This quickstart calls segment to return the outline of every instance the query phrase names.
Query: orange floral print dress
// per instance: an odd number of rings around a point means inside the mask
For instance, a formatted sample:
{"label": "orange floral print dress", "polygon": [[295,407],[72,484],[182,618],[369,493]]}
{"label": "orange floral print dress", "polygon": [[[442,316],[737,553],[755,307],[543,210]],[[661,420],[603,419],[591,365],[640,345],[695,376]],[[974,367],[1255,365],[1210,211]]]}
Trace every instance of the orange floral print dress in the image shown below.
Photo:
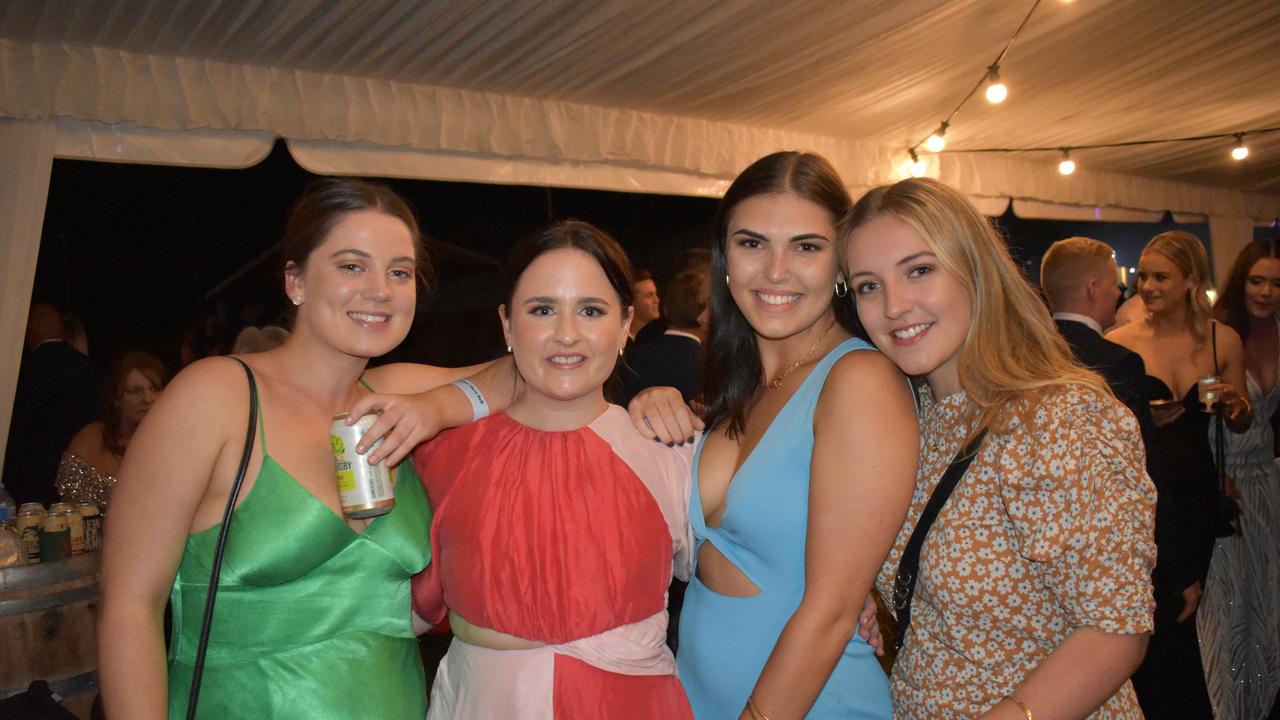
{"label": "orange floral print dress", "polygon": [[[1151,633],[1154,605],[1150,575],[1155,560],[1154,529],[1155,489],[1145,471],[1143,447],[1136,420],[1119,401],[1091,388],[1071,384],[1051,391],[1036,409],[1030,426],[1012,418],[1001,431],[992,431],[930,531],[922,548],[910,629],[890,679],[895,717],[900,720],[978,717],[1006,696],[1076,628],[1090,626],[1112,634]],[[903,550],[935,486],[977,421],[963,392],[935,402],[925,388],[921,403],[921,447],[917,482],[908,516],[876,581],[883,598],[891,598],[894,578]],[[1091,717],[1101,719],[1141,719],[1142,713],[1128,682]]]}

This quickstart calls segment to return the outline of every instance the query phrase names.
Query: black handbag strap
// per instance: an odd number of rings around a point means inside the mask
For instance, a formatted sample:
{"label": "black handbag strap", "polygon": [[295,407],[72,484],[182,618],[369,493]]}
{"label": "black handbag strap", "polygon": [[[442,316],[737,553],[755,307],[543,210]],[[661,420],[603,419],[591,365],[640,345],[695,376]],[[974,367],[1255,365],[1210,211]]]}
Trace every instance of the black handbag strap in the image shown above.
{"label": "black handbag strap", "polygon": [[222,519],[213,557],[211,574],[197,650],[194,663],[186,716],[187,720],[194,720],[212,620],[224,549],[226,543],[237,498],[240,493],[251,455],[257,426],[258,394],[254,376],[248,365],[241,358],[231,357],[243,366],[248,379],[249,391],[249,415],[244,447],[236,476],[230,491]]}
{"label": "black handbag strap", "polygon": [[910,621],[910,610],[917,578],[921,550],[928,532],[974,458],[987,432],[985,428],[972,438],[970,442],[958,452],[931,495],[904,550],[895,578],[892,602],[899,624],[897,647],[902,648]]}

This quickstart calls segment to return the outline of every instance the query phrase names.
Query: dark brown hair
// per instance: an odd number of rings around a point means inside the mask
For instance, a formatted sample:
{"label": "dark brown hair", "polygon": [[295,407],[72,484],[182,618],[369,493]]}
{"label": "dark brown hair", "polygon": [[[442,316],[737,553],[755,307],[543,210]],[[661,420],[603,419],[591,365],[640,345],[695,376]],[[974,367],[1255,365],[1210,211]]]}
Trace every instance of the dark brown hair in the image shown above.
{"label": "dark brown hair", "polygon": [[[594,225],[579,220],[567,220],[555,223],[522,240],[517,244],[504,267],[503,276],[503,296],[507,318],[511,317],[514,290],[524,272],[541,255],[558,249],[574,249],[584,252],[595,260],[618,295],[623,313],[633,305],[632,270],[629,259],[617,241]],[[618,397],[620,392],[619,363],[605,385],[606,397]],[[513,372],[519,380],[519,369],[512,363]]]}
{"label": "dark brown hair", "polygon": [[119,403],[124,393],[126,380],[131,372],[136,370],[163,389],[169,377],[167,369],[159,359],[149,353],[138,351],[132,351],[126,353],[115,362],[104,385],[100,416],[104,425],[103,436],[104,447],[113,455],[123,455],[125,448]]}
{"label": "dark brown hair", "polygon": [[1217,319],[1233,328],[1240,336],[1242,341],[1248,341],[1250,329],[1250,320],[1246,305],[1245,288],[1250,272],[1257,261],[1265,258],[1280,259],[1280,250],[1275,239],[1254,240],[1245,246],[1238,255],[1231,268],[1221,295],[1215,304],[1213,314]]}
{"label": "dark brown hair", "polygon": [[[815,154],[785,151],[762,157],[743,170],[724,195],[717,210],[711,256],[710,328],[703,396],[709,399],[705,415],[708,429],[727,419],[729,436],[735,437],[744,430],[747,414],[761,380],[762,368],[755,332],[735,302],[726,284],[728,227],[733,212],[739,204],[755,196],[791,193],[830,212],[833,224],[852,206],[852,200],[835,170],[827,160]],[[865,337],[854,311],[851,297],[835,298],[833,286],[832,306],[836,320],[849,332],[859,337]]]}
{"label": "dark brown hair", "polygon": [[337,224],[349,213],[367,210],[375,210],[402,221],[410,231],[414,246],[420,303],[432,291],[434,276],[415,215],[406,201],[385,185],[354,178],[319,178],[308,185],[291,210],[283,238],[283,259],[286,270],[291,266],[302,270],[315,248],[322,244]]}
{"label": "dark brown hair", "polygon": [[608,234],[591,224],[576,220],[568,220],[555,223],[524,239],[516,245],[504,268],[503,277],[503,297],[509,313],[516,285],[527,268],[539,257],[548,252],[560,249],[576,249],[589,255],[599,264],[610,284],[619,295],[621,308],[625,309],[633,304],[634,296],[631,284],[632,272],[630,262],[619,244]]}

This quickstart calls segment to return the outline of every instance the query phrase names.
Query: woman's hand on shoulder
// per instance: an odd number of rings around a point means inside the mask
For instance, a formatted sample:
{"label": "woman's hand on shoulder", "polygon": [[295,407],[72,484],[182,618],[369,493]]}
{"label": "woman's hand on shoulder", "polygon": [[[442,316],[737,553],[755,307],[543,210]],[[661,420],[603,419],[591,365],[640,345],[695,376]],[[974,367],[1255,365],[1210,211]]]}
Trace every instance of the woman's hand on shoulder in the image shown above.
{"label": "woman's hand on shoulder", "polygon": [[628,411],[637,430],[647,438],[669,445],[681,445],[693,441],[696,433],[704,429],[704,422],[684,401],[680,391],[671,387],[652,387],[639,392],[628,405]]}
{"label": "woman's hand on shoulder", "polygon": [[371,463],[385,462],[394,467],[418,446],[454,424],[443,422],[445,410],[440,407],[438,395],[429,391],[413,395],[372,394],[361,397],[350,409],[347,423],[351,424],[367,414],[376,414],[378,418],[365,434],[356,448],[357,453],[368,453],[367,459]]}

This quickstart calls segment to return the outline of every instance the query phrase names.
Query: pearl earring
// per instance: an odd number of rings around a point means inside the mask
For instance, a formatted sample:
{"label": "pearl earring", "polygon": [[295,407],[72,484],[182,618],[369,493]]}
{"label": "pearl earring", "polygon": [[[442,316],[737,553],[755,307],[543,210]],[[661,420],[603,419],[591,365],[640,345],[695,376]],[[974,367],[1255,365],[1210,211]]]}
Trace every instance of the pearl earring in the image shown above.
{"label": "pearl earring", "polygon": [[300,306],[303,302],[302,296],[297,296],[292,299],[293,306]]}

